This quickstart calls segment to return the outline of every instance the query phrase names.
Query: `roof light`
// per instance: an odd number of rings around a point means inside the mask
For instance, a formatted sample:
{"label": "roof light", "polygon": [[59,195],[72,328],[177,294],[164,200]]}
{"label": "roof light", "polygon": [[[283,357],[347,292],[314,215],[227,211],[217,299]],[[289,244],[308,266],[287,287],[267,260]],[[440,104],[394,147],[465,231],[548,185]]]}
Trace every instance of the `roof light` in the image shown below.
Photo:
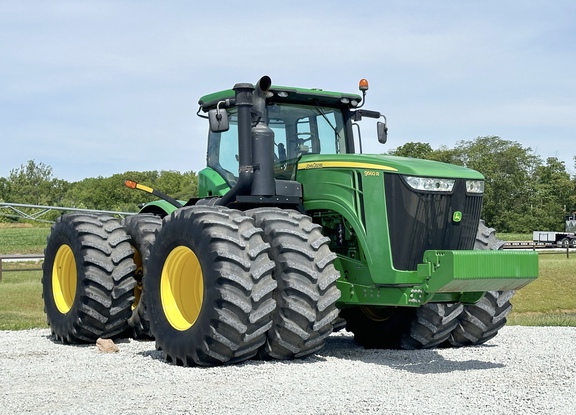
{"label": "roof light", "polygon": [[289,92],[284,91],[280,91],[277,93],[279,97],[283,98],[287,98],[289,94],[287,93]]}
{"label": "roof light", "polygon": [[350,102],[350,100],[348,98],[344,97],[345,98],[341,98],[340,102],[344,104],[349,104]]}
{"label": "roof light", "polygon": [[367,91],[369,88],[368,81],[364,78],[359,81],[359,90],[363,91]]}

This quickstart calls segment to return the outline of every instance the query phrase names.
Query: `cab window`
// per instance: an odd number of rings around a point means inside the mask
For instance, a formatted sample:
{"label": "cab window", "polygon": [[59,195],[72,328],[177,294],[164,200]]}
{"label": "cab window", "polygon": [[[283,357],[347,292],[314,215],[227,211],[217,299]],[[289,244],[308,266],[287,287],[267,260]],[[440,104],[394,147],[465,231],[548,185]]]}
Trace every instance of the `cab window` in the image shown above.
{"label": "cab window", "polygon": [[[340,110],[336,108],[306,105],[270,104],[267,107],[268,124],[274,133],[274,150],[275,174],[277,178],[293,179],[297,162],[302,155],[311,154],[338,154],[347,152],[344,130],[345,126],[343,116]],[[233,108],[229,113],[229,121],[230,127],[228,131],[219,133],[210,132],[207,165],[220,173],[230,186],[236,184],[238,173],[238,133],[236,112]]]}

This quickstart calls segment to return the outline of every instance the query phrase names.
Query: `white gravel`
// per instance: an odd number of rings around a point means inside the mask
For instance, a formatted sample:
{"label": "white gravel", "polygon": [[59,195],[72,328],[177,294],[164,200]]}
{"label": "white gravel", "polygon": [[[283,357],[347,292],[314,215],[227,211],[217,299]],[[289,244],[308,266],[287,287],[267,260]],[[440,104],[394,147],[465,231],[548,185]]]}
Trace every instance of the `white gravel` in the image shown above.
{"label": "white gravel", "polygon": [[576,328],[536,328],[511,326],[503,328],[497,337],[482,347],[415,351],[365,350],[354,343],[351,334],[344,332],[333,334],[322,351],[305,359],[286,362],[250,361],[240,365],[209,368],[184,368],[165,363],[151,341],[118,341],[119,353],[107,354],[99,351],[95,345],[71,346],[53,342],[48,330],[0,331],[0,413],[5,414],[183,414],[349,414],[353,413],[464,414],[576,414]]}

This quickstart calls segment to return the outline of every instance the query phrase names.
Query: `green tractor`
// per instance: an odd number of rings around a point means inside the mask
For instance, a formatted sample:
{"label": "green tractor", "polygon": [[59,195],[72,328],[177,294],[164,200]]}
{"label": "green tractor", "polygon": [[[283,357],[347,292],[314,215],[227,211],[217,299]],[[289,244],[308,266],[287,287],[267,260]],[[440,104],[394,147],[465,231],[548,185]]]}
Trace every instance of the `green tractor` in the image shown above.
{"label": "green tractor", "polygon": [[345,327],[366,348],[396,348],[411,349],[482,344],[493,337],[506,322],[513,292],[538,277],[537,253],[502,251],[493,231],[480,220],[485,177],[476,171],[453,165],[402,157],[363,154],[359,123],[364,118],[376,119],[377,140],[385,144],[387,137],[386,119],[379,112],[363,109],[368,83],[363,79],[360,84],[361,95],[272,85],[269,77],[262,77],[256,85],[245,83],[200,98],[198,115],[209,120],[207,167],[199,172],[199,198],[179,202],[156,190],[128,180],[127,186],[158,195],[160,200],[145,205],[140,213],[120,221],[111,216],[75,213],[62,216],[53,227],[45,253],[43,292],[47,317],[55,338],[66,343],[94,342],[99,337],[132,336],[154,338],[168,361],[181,365],[215,365],[240,362],[251,358],[272,359],[296,359],[320,350],[331,333]]}

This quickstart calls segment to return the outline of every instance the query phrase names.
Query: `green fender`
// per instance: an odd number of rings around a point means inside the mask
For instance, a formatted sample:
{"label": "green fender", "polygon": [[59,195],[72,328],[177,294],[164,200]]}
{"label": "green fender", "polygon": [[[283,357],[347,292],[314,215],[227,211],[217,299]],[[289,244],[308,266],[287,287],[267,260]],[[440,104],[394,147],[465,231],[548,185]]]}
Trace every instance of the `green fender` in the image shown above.
{"label": "green fender", "polygon": [[[158,200],[146,203],[139,213],[151,213],[163,217],[168,215],[178,209],[178,208],[168,202],[164,200]],[[183,204],[187,203],[184,201],[179,201]]]}

